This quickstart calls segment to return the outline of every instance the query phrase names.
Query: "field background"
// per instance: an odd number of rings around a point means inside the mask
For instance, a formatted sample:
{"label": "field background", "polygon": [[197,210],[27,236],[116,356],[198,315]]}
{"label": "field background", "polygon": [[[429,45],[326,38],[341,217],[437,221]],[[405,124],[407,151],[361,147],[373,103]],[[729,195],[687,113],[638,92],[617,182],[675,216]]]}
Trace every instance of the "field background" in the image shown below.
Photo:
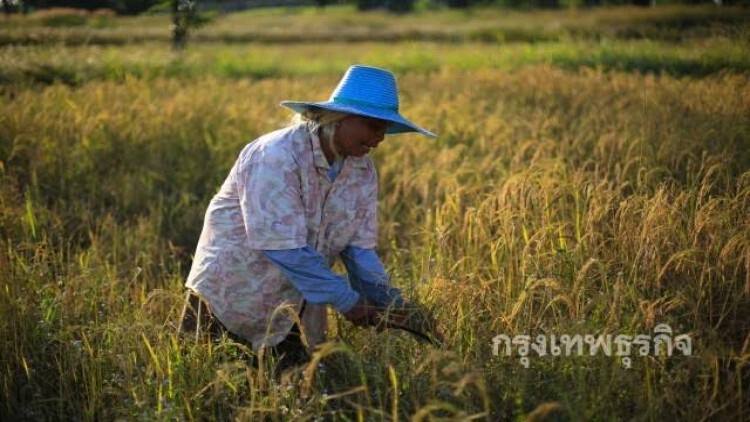
{"label": "field background", "polygon": [[[401,16],[378,12],[359,13],[348,7],[271,9],[225,15],[194,34],[182,54],[170,51],[167,16],[122,17],[94,13],[72,22],[50,13],[0,19],[0,396],[0,420],[192,420],[236,418],[242,420],[439,420],[747,420],[750,404],[750,9],[737,8],[662,6],[644,9],[627,7],[530,12],[478,9],[462,12],[435,10]],[[375,153],[381,185],[379,250],[395,284],[436,311],[448,340],[441,350],[422,344],[401,333],[358,330],[332,314],[332,340],[308,367],[281,377],[245,365],[232,341],[195,345],[178,340],[173,330],[182,302],[182,287],[200,231],[204,210],[243,145],[261,134],[285,125],[291,116],[277,104],[284,99],[325,99],[349,64],[385,66],[398,74],[404,115],[441,136],[433,141],[410,135],[391,136]],[[634,356],[628,370],[616,356],[532,357],[528,370],[514,356],[492,356],[494,335],[651,334],[660,322],[692,337],[692,356]]]}

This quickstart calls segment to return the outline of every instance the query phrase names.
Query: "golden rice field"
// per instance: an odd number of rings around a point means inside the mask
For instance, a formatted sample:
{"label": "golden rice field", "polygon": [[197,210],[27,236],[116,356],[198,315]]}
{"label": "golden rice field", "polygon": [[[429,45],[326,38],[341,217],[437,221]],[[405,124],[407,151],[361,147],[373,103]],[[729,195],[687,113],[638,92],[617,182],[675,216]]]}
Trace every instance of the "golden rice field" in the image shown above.
{"label": "golden rice field", "polygon": [[[750,42],[747,26],[713,22],[712,31],[694,31],[688,39],[622,39],[608,32],[597,38],[508,43],[468,40],[341,41],[247,43],[194,40],[182,57],[173,56],[166,42],[155,40],[114,45],[3,44],[0,48],[0,342],[0,420],[459,420],[745,420],[750,412]],[[271,362],[256,369],[240,358],[241,348],[229,340],[197,345],[181,341],[173,330],[182,304],[182,288],[207,204],[244,144],[287,123],[291,116],[277,104],[284,99],[325,99],[348,64],[360,62],[394,68],[400,81],[403,114],[440,135],[433,141],[410,135],[391,136],[374,152],[381,183],[379,250],[395,284],[434,310],[447,337],[443,348],[425,345],[400,332],[377,332],[355,328],[332,313],[330,338],[307,367],[274,375]],[[626,354],[613,342],[609,353],[589,347],[606,336],[655,337],[667,323],[673,340],[690,338],[691,350],[652,347],[642,354],[636,342]],[[472,16],[423,13],[387,29],[397,32],[432,23],[471,28]],[[274,15],[269,11],[226,17],[215,28],[257,27]],[[552,340],[581,335],[583,351],[555,350]],[[662,15],[625,9],[624,28]],[[8,23],[4,31],[28,38],[46,28]],[[555,12],[511,15],[545,27]],[[332,9],[327,28],[343,20],[358,21],[353,11]],[[511,356],[505,354],[498,335],[514,339]],[[301,22],[310,25],[308,13],[300,13]],[[522,353],[524,338],[533,346]],[[540,340],[549,343],[540,356]]]}

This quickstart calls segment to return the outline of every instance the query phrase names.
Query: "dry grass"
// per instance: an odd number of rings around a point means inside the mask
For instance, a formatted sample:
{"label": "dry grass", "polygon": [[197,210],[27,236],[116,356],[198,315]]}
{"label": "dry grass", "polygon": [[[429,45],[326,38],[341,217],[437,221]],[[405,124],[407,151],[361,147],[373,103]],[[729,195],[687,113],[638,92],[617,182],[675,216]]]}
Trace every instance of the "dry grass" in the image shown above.
{"label": "dry grass", "polygon": [[[746,310],[750,293],[748,106],[748,77],[727,75],[698,80],[594,72],[570,73],[548,67],[534,67],[511,73],[491,70],[403,75],[405,114],[442,135],[435,143],[409,135],[392,138],[377,153],[382,185],[381,249],[396,282],[437,309],[448,336],[448,349],[437,353],[395,334],[365,335],[342,326],[336,343],[312,384],[300,375],[282,384],[237,362],[230,343],[209,347],[180,344],[168,327],[175,320],[181,285],[205,204],[244,141],[282,124],[287,116],[275,104],[281,98],[305,98],[308,86],[330,86],[329,76],[247,82],[207,79],[197,86],[183,86],[177,81],[94,83],[75,90],[61,86],[26,92],[3,104],[3,175],[2,331],[9,340],[2,349],[4,413],[33,417],[76,415],[88,420],[121,416],[165,417],[331,415],[391,419],[394,413],[404,416],[491,414],[493,419],[530,412],[545,402],[555,401],[569,417],[735,417],[745,412],[743,366],[748,359]],[[622,369],[617,359],[592,358],[537,359],[525,370],[513,359],[492,357],[490,340],[497,333],[649,333],[658,322],[693,336],[695,357],[634,358],[633,369]]]}
{"label": "dry grass", "polygon": [[[174,336],[182,285],[207,203],[242,146],[256,136],[285,124],[289,116],[277,104],[282,99],[324,98],[339,75],[319,61],[309,62],[323,71],[247,79],[197,74],[192,78],[142,78],[127,72],[119,79],[83,80],[76,86],[14,84],[0,101],[0,337],[0,419],[151,419],[392,420],[560,418],[564,420],[741,420],[749,411],[747,367],[750,351],[750,84],[747,73],[722,71],[700,78],[585,69],[567,70],[548,64],[496,68],[483,64],[466,70],[441,63],[431,71],[399,70],[405,115],[441,135],[434,142],[411,135],[393,136],[375,152],[381,183],[380,251],[396,284],[436,310],[448,338],[445,349],[432,349],[396,332],[378,333],[354,329],[332,315],[332,339],[309,366],[276,378],[267,365],[257,370],[244,364],[241,348],[227,340],[210,345],[185,343]],[[538,357],[532,353],[528,370],[516,358],[491,355],[494,335],[649,334],[662,322],[693,338],[693,356],[633,356],[630,370],[616,356]],[[332,62],[346,60],[330,52]]]}

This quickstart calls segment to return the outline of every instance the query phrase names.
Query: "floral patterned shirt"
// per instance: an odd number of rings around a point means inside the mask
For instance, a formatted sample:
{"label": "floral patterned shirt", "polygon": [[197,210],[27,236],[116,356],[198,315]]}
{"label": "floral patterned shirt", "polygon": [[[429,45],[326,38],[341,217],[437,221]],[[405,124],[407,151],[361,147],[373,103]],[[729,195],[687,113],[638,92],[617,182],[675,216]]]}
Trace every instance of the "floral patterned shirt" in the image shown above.
{"label": "floral patterned shirt", "polygon": [[[331,266],[347,245],[368,249],[375,247],[377,234],[377,175],[371,157],[347,157],[339,175],[332,183],[328,177],[329,166],[316,135],[300,124],[269,133],[250,143],[243,149],[218,193],[213,197],[206,213],[203,228],[186,285],[208,302],[214,316],[232,332],[250,341],[255,349],[275,345],[285,338],[293,323],[292,315],[299,313],[302,297],[277,266],[264,255],[263,250],[277,250],[310,247],[322,254]],[[326,307],[307,303],[302,318],[302,329],[311,346],[323,339],[326,326]]]}

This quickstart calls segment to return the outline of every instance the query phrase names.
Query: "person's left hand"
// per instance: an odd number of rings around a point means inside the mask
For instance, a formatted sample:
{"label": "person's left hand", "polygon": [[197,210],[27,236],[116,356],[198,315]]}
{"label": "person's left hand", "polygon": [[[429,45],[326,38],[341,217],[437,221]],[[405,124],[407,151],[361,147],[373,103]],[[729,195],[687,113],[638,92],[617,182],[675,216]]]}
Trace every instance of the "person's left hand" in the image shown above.
{"label": "person's left hand", "polygon": [[380,308],[373,306],[364,298],[360,297],[360,298],[352,309],[347,312],[342,313],[344,317],[354,325],[362,327],[373,326],[380,326],[381,318]]}

